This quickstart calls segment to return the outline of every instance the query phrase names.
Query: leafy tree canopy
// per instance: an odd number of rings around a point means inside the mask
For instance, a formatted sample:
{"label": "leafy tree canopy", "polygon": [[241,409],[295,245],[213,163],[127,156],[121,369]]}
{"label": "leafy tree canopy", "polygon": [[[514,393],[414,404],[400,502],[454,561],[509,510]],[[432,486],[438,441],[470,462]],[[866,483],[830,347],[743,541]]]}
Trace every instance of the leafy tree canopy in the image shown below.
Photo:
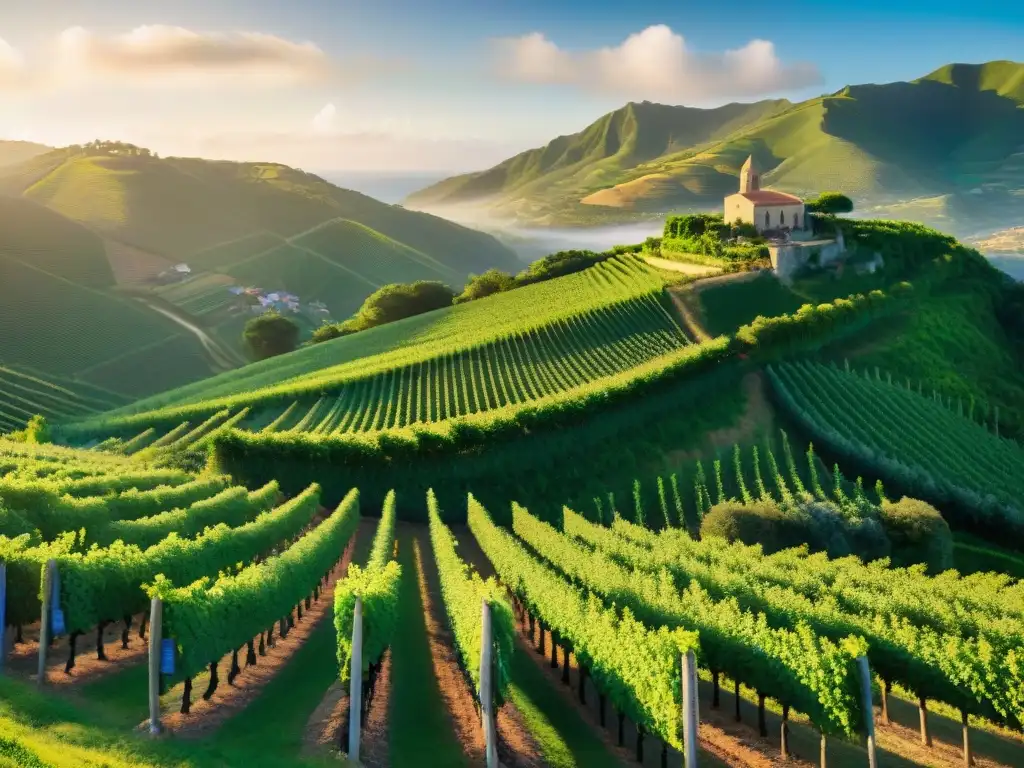
{"label": "leafy tree canopy", "polygon": [[516,287],[516,281],[514,277],[495,268],[487,271],[480,275],[471,275],[462,293],[455,297],[455,303],[462,303],[481,298]]}
{"label": "leafy tree canopy", "polygon": [[852,212],[854,207],[853,201],[847,196],[839,192],[833,191],[821,192],[817,198],[806,201],[805,205],[806,211],[831,215]]}
{"label": "leafy tree canopy", "polygon": [[243,342],[253,360],[261,360],[293,351],[297,347],[300,329],[294,321],[275,312],[269,312],[248,321],[243,332]]}

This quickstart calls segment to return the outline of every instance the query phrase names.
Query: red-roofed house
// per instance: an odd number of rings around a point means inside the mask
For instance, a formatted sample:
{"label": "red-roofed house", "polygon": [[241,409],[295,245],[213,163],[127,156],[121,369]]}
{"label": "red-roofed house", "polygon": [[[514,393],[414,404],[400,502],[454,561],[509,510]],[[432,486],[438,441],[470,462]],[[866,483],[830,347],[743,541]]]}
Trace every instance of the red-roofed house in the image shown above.
{"label": "red-roofed house", "polygon": [[759,232],[788,229],[792,230],[803,229],[806,221],[804,203],[800,198],[785,193],[760,189],[760,176],[754,166],[752,156],[745,161],[740,173],[740,189],[738,193],[727,196],[724,200],[724,219],[729,224],[739,221],[753,224]]}

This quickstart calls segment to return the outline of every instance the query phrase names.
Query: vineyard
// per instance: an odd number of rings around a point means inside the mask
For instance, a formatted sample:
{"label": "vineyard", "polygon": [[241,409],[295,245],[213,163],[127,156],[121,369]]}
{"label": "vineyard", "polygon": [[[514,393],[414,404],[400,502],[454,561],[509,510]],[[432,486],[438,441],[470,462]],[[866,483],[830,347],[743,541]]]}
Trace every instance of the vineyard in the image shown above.
{"label": "vineyard", "polygon": [[[728,303],[726,295],[751,296],[766,275],[716,297],[703,308],[726,335],[690,340],[663,280],[625,253],[576,272],[327,341],[126,405],[97,389],[0,367],[0,392],[24,411],[0,410],[1,430],[43,413],[47,429],[0,438],[0,766],[299,766],[573,768],[811,765],[1011,768],[1024,762],[1024,585],[1017,577],[1024,452],[1006,433],[1007,415],[884,374],[820,362],[845,353],[843,342],[917,309],[916,287],[896,286],[796,308],[780,292],[762,297],[770,316]],[[283,244],[324,264],[342,232],[381,252],[352,279],[373,281],[404,259],[438,270],[425,247],[399,253],[378,233],[339,219]],[[201,314],[222,280],[199,277],[167,289],[166,299]],[[273,236],[254,235],[209,246],[197,254],[222,267],[248,248],[274,247]],[[138,363],[129,353],[108,374]],[[970,531],[971,557],[959,545]]]}
{"label": "vineyard", "polygon": [[124,404],[127,398],[83,383],[7,367],[0,366],[0,429],[10,431],[21,429],[31,417],[38,414],[52,420],[68,420],[110,410]]}
{"label": "vineyard", "polygon": [[173,425],[224,409],[250,405],[266,427],[302,396],[312,399],[295,407],[293,428],[303,420],[302,431],[322,425],[324,431],[361,431],[435,421],[531,401],[625,371],[686,346],[688,341],[661,299],[661,282],[637,262],[612,260],[584,272],[390,324],[250,366],[110,413],[99,420],[85,420],[70,431],[81,435],[130,430],[133,425]]}
{"label": "vineyard", "polygon": [[945,506],[953,506],[966,524],[981,530],[1018,537],[1024,529],[1024,509],[1020,506],[1024,492],[1024,453],[1018,444],[998,437],[998,409],[991,416],[991,430],[974,421],[973,405],[924,393],[919,384],[882,379],[879,371],[856,373],[822,365],[785,364],[769,368],[769,375],[782,405],[804,428],[832,450],[906,492]]}

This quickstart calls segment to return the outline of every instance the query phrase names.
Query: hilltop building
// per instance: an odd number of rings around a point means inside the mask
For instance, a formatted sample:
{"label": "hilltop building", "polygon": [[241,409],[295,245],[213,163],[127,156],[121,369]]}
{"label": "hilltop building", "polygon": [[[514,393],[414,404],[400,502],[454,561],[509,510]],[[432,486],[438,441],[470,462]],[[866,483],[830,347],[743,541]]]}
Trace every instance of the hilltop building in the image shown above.
{"label": "hilltop building", "polygon": [[751,224],[760,232],[786,230],[803,230],[806,225],[806,215],[803,201],[799,198],[785,193],[760,189],[760,177],[751,155],[740,169],[740,192],[724,197],[724,220],[731,224],[737,221]]}

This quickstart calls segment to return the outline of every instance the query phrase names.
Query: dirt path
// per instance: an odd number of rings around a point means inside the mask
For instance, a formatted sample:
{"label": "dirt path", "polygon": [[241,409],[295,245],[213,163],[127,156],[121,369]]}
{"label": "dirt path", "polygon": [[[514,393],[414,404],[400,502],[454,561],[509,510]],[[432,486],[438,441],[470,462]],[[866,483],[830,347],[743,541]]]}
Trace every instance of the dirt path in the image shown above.
{"label": "dirt path", "polygon": [[691,304],[691,298],[697,295],[687,287],[680,289],[667,289],[670,299],[678,312],[684,327],[688,334],[695,342],[700,343],[710,340],[712,336],[704,327],[700,315],[699,309]]}
{"label": "dirt path", "polygon": [[136,300],[143,304],[152,310],[168,318],[196,336],[206,351],[213,364],[223,372],[237,367],[237,361],[234,356],[204,330],[181,314],[173,311],[143,296],[135,296]]}
{"label": "dirt path", "polygon": [[340,562],[336,565],[319,597],[288,632],[286,639],[281,637],[276,622],[274,632],[274,646],[266,648],[266,655],[257,657],[257,665],[245,667],[245,648],[238,654],[242,672],[231,685],[227,683],[227,675],[230,668],[231,654],[227,654],[218,661],[219,685],[209,701],[202,698],[209,679],[207,671],[193,679],[191,712],[186,715],[180,713],[184,684],[178,685],[161,697],[162,723],[165,731],[183,738],[199,738],[209,735],[260,695],[263,689],[323,622],[333,617],[333,592],[337,580],[344,577],[361,529],[349,543]]}
{"label": "dirt path", "polygon": [[716,266],[670,260],[649,256],[644,258],[645,261],[655,267],[669,271],[673,271],[692,276],[700,277],[716,275],[722,272],[722,268]]}
{"label": "dirt path", "polygon": [[[138,635],[142,614],[132,617],[131,629],[128,634],[128,649],[122,648],[122,634],[125,627],[124,622],[108,623],[104,629],[103,644],[106,660],[99,659],[97,653],[97,628],[77,638],[75,664],[71,672],[64,672],[70,651],[69,635],[64,635],[56,639],[47,653],[46,684],[64,687],[89,683],[111,674],[115,674],[143,662],[148,654],[148,631],[145,639],[140,639]],[[37,624],[23,629],[24,642],[11,647],[5,661],[5,674],[12,674],[36,681],[38,669],[39,633],[41,627]],[[9,631],[8,635],[13,637],[14,631]]]}
{"label": "dirt path", "polygon": [[470,763],[479,765],[484,762],[485,742],[475,700],[466,682],[458,663],[454,648],[454,640],[448,628],[427,526],[411,526],[407,529],[410,542],[415,554],[416,573],[403,574],[403,578],[416,578],[419,586],[435,675],[448,711],[451,715],[456,734]]}

